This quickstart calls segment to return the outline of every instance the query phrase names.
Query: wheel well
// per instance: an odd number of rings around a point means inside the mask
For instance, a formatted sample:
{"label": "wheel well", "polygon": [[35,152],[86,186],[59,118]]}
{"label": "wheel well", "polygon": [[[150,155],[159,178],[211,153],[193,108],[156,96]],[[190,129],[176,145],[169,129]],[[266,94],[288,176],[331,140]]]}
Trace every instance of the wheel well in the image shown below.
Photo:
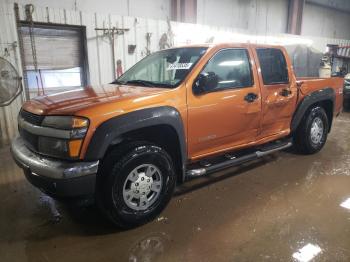
{"label": "wheel well", "polygon": [[175,129],[168,125],[158,125],[142,128],[125,133],[115,139],[114,140],[107,150],[106,154],[113,149],[122,145],[128,143],[132,141],[145,141],[153,143],[161,147],[169,154],[172,159],[174,164],[178,182],[181,183],[183,176],[182,164],[183,166],[182,159],[180,141],[177,133]]}

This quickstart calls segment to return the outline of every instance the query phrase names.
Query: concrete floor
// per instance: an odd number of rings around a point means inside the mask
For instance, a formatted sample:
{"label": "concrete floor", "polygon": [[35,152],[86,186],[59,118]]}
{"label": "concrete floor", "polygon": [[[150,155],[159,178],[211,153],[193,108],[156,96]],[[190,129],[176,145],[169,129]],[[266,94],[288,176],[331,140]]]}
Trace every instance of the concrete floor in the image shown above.
{"label": "concrete floor", "polygon": [[[41,193],[26,181],[21,171],[11,159],[8,147],[0,149],[0,261],[85,261],[266,261],[307,261],[314,256],[313,261],[350,261],[350,210],[340,205],[350,207],[350,113],[343,113],[335,122],[332,132],[324,149],[316,155],[302,156],[289,152],[280,152],[258,161],[189,182],[177,190],[176,195],[159,218],[151,223],[136,229],[127,231],[119,231],[102,218],[94,208],[83,203],[65,205],[56,202]],[[309,249],[313,245],[315,252]]]}

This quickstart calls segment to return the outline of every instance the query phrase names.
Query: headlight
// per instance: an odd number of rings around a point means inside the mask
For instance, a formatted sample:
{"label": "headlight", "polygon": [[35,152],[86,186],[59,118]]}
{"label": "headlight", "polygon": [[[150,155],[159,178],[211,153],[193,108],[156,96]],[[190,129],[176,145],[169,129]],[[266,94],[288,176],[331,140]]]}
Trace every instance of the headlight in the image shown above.
{"label": "headlight", "polygon": [[46,116],[42,122],[42,126],[50,127],[58,129],[70,130],[76,128],[87,128],[89,124],[89,120],[85,118],[80,117],[66,116]]}
{"label": "headlight", "polygon": [[55,157],[62,158],[75,158],[79,157],[80,152],[83,140],[87,132],[89,124],[89,120],[85,118],[72,116],[46,116],[42,122],[41,126],[48,127],[60,130],[65,135],[60,138],[52,137],[40,136],[38,143],[38,151],[43,154]]}

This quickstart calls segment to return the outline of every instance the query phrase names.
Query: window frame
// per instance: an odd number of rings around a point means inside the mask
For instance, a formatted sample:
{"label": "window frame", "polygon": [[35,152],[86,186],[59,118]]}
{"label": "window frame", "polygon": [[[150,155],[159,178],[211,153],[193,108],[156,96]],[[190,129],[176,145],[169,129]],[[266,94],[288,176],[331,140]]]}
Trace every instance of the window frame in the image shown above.
{"label": "window frame", "polygon": [[[219,92],[227,90],[243,89],[246,88],[254,87],[255,83],[254,75],[253,72],[251,56],[250,56],[248,48],[242,47],[230,47],[228,48],[223,48],[219,50],[217,50],[205,64],[201,69],[199,73],[196,77],[193,84],[194,84],[199,75],[200,75],[211,60],[219,53],[223,51],[230,50],[242,50],[246,53],[249,63],[249,67],[251,79],[251,84],[250,86],[238,87],[228,87],[217,89],[211,91],[205,92],[208,93]],[[192,87],[192,91],[193,93],[193,89]]]}
{"label": "window frame", "polygon": [[[54,29],[61,30],[59,29],[66,30],[74,30],[78,32],[79,32],[81,41],[80,49],[81,63],[81,69],[82,69],[80,73],[81,85],[84,88],[90,85],[89,63],[88,60],[87,39],[86,30],[86,26],[73,25],[65,24],[50,23],[38,22],[34,22],[33,25],[34,29],[35,28]],[[31,26],[30,22],[24,20],[20,20],[22,21],[19,21],[19,28],[22,27],[29,27]],[[28,83],[25,83],[27,89],[29,90]],[[26,70],[23,68],[24,72],[29,71],[31,70]],[[24,62],[24,58],[22,57],[20,58],[23,60],[23,64]]]}
{"label": "window frame", "polygon": [[[259,62],[259,64],[261,76],[262,81],[264,86],[270,86],[275,85],[288,84],[290,83],[289,68],[287,62],[286,57],[284,53],[281,49],[272,47],[260,47],[255,49],[257,58]],[[286,82],[277,82],[265,83],[262,70],[262,66],[260,60],[258,52],[258,50],[276,50],[281,54],[282,54],[283,59],[286,66],[287,75],[287,79]]]}

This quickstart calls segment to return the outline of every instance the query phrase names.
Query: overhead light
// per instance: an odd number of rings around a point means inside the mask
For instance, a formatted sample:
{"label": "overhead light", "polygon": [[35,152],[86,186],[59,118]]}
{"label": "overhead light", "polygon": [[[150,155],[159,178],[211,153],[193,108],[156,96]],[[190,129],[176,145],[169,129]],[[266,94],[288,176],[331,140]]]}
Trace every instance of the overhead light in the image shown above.
{"label": "overhead light", "polygon": [[321,249],[318,245],[314,245],[314,244],[309,243],[303,247],[293,254],[293,258],[300,262],[306,262],[310,261],[320,253],[321,253],[322,250]]}
{"label": "overhead light", "polygon": [[342,207],[348,209],[350,209],[350,198],[347,199],[339,205]]}

